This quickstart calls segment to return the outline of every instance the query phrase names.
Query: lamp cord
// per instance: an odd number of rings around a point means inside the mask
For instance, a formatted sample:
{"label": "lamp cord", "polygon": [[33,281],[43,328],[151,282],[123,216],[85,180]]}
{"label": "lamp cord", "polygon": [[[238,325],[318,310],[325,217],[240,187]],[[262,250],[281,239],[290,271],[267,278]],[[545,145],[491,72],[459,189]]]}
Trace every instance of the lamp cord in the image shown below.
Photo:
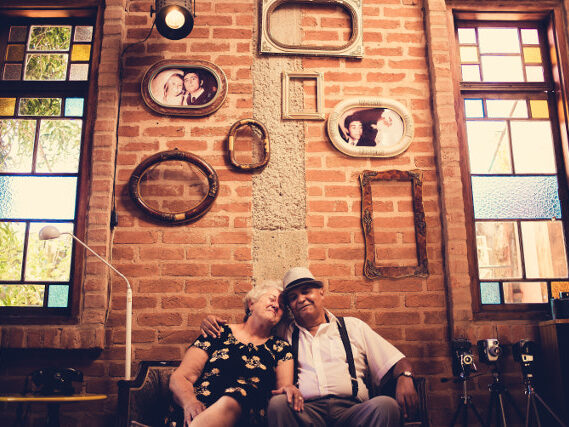
{"label": "lamp cord", "polygon": [[[112,261],[112,243],[114,240],[114,234],[115,228],[118,224],[118,220],[116,208],[116,181],[118,162],[119,132],[119,127],[123,85],[123,59],[126,52],[134,46],[145,42],[150,37],[155,26],[155,20],[154,20],[150,29],[145,38],[137,42],[132,43],[126,46],[122,51],[119,57],[119,82],[118,103],[115,130],[115,152],[113,173],[112,200],[111,216],[110,220],[111,236],[111,247],[109,251],[110,260]],[[105,314],[104,322],[106,323],[112,307],[111,292],[111,286],[108,286],[107,293],[107,300],[108,302]]]}

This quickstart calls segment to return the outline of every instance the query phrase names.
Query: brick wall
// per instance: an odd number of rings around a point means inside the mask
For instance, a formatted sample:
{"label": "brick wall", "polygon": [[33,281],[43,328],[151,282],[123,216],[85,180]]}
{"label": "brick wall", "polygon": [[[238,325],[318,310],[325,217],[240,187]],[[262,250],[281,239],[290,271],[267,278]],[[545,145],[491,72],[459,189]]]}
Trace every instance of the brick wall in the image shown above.
{"label": "brick wall", "polygon": [[[411,358],[418,374],[427,377],[432,426],[445,424],[456,402],[458,387],[438,380],[450,375],[449,336],[465,336],[474,341],[492,336],[495,326],[501,338],[511,341],[536,334],[535,322],[473,322],[469,278],[452,76],[450,72],[448,11],[444,0],[366,0],[363,4],[364,58],[301,57],[283,58],[258,54],[257,2],[250,0],[235,2],[197,0],[195,26],[188,39],[168,41],[154,31],[147,41],[132,46],[125,52],[117,151],[114,147],[119,78],[118,60],[124,48],[145,38],[152,24],[148,11],[154,2],[147,0],[107,0],[99,71],[97,116],[93,136],[92,177],[86,240],[129,278],[133,288],[133,371],[141,360],[180,359],[206,313],[216,313],[236,322],[243,315],[241,297],[258,280],[278,278],[292,265],[305,264],[325,283],[327,308],[340,315],[359,316]],[[363,170],[420,169],[423,174],[423,200],[427,226],[428,278],[367,280],[363,276],[364,243],[361,225],[361,196],[358,177]],[[280,85],[280,71],[317,71],[323,73],[324,110],[327,116],[341,100],[364,95],[390,98],[403,103],[412,114],[416,132],[409,150],[394,158],[350,158],[334,148],[326,134],[326,121],[287,122],[280,120]],[[214,167],[220,179],[219,194],[210,211],[195,223],[175,227],[151,219],[138,210],[128,195],[127,183],[134,168],[144,159],[160,151],[177,148],[198,155]],[[109,393],[108,401],[87,407],[93,416],[85,417],[81,408],[66,408],[64,421],[100,426],[111,423],[116,406],[116,382],[124,373],[125,283],[118,277],[107,278],[104,267],[95,258],[87,257],[82,321],[106,326],[102,354],[58,353],[54,356],[85,371],[88,391]],[[140,83],[147,68],[161,59],[197,59],[210,61],[222,68],[228,79],[228,95],[221,109],[209,116],[194,119],[159,115],[146,108],[140,94]],[[231,125],[241,118],[257,117],[267,125],[273,146],[271,160],[264,172],[244,173],[231,168],[226,157],[226,139]],[[379,252],[394,254],[392,263],[398,262],[398,243],[413,248],[412,235],[401,231],[409,228],[410,200],[396,190],[373,199],[382,219],[388,220],[392,230],[375,230]],[[296,35],[306,44],[347,39],[345,12],[333,7],[306,8],[300,19],[304,31]],[[42,352],[16,353],[6,363],[15,369],[3,387],[17,387],[26,373],[41,365]],[[20,340],[20,347],[32,347],[25,328],[4,331],[3,341]],[[118,227],[109,231],[113,184],[116,193]],[[111,289],[111,307],[105,324],[108,285]],[[486,380],[474,382],[479,394],[485,393]],[[46,341],[52,333],[37,326],[39,336]],[[118,174],[113,182],[115,156]],[[248,139],[239,149],[250,147]],[[265,107],[270,100],[277,108]]]}

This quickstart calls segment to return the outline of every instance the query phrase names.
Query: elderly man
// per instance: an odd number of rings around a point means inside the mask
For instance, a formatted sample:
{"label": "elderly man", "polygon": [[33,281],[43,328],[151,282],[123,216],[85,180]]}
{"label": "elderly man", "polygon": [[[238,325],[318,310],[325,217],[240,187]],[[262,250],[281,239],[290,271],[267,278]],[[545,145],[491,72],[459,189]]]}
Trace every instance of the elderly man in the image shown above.
{"label": "elderly man", "polygon": [[[413,384],[413,376],[411,364],[400,351],[372,330],[365,322],[353,317],[337,318],[324,307],[323,283],[316,280],[309,270],[303,267],[294,267],[286,273],[283,280],[285,298],[294,316],[294,320],[281,335],[291,343],[297,364],[298,386],[304,398],[304,411],[293,411],[292,404],[281,390],[275,390],[268,409],[268,418],[271,425],[280,426],[331,426],[335,425],[350,426],[400,426],[400,416],[412,415],[418,407],[418,397]],[[364,380],[368,376],[374,385],[383,384],[389,378],[396,378],[396,400],[386,396],[369,397],[369,391]]]}

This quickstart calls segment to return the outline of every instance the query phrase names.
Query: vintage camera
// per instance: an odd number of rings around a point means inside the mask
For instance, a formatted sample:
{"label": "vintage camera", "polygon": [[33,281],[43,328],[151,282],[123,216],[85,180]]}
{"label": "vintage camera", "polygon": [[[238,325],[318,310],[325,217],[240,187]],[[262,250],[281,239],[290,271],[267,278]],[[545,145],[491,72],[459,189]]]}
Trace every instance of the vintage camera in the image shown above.
{"label": "vintage camera", "polygon": [[35,386],[34,393],[42,395],[70,395],[74,394],[73,382],[83,382],[83,375],[81,371],[71,368],[43,368],[32,373],[31,376],[32,381]]}
{"label": "vintage camera", "polygon": [[555,319],[559,318],[560,319],[564,319],[569,318],[569,292],[560,292],[559,299],[551,299],[551,304],[552,318]]}
{"label": "vintage camera", "polygon": [[512,347],[512,351],[513,359],[517,362],[521,364],[522,373],[525,379],[532,378],[534,373],[534,369],[536,356],[538,351],[538,347],[536,343],[530,340],[523,339],[516,343]]}
{"label": "vintage camera", "polygon": [[478,340],[477,344],[479,356],[479,360],[487,364],[492,364],[496,363],[503,354],[503,350],[497,338],[492,338],[490,339]]}
{"label": "vintage camera", "polygon": [[471,350],[472,344],[466,339],[456,339],[452,341],[452,364],[453,374],[461,379],[467,378],[471,372],[475,372],[477,370]]}

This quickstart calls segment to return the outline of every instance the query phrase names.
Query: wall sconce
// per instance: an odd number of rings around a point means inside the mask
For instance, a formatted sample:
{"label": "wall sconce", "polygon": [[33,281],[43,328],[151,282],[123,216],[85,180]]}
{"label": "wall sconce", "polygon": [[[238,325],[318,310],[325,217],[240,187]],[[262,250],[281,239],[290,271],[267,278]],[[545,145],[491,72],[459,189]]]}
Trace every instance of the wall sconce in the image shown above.
{"label": "wall sconce", "polygon": [[178,40],[184,38],[189,35],[193,28],[195,12],[195,0],[193,3],[193,14],[191,9],[192,0],[156,0],[155,5],[155,9],[151,7],[150,15],[156,14],[155,24],[158,31],[163,37],[172,40]]}

